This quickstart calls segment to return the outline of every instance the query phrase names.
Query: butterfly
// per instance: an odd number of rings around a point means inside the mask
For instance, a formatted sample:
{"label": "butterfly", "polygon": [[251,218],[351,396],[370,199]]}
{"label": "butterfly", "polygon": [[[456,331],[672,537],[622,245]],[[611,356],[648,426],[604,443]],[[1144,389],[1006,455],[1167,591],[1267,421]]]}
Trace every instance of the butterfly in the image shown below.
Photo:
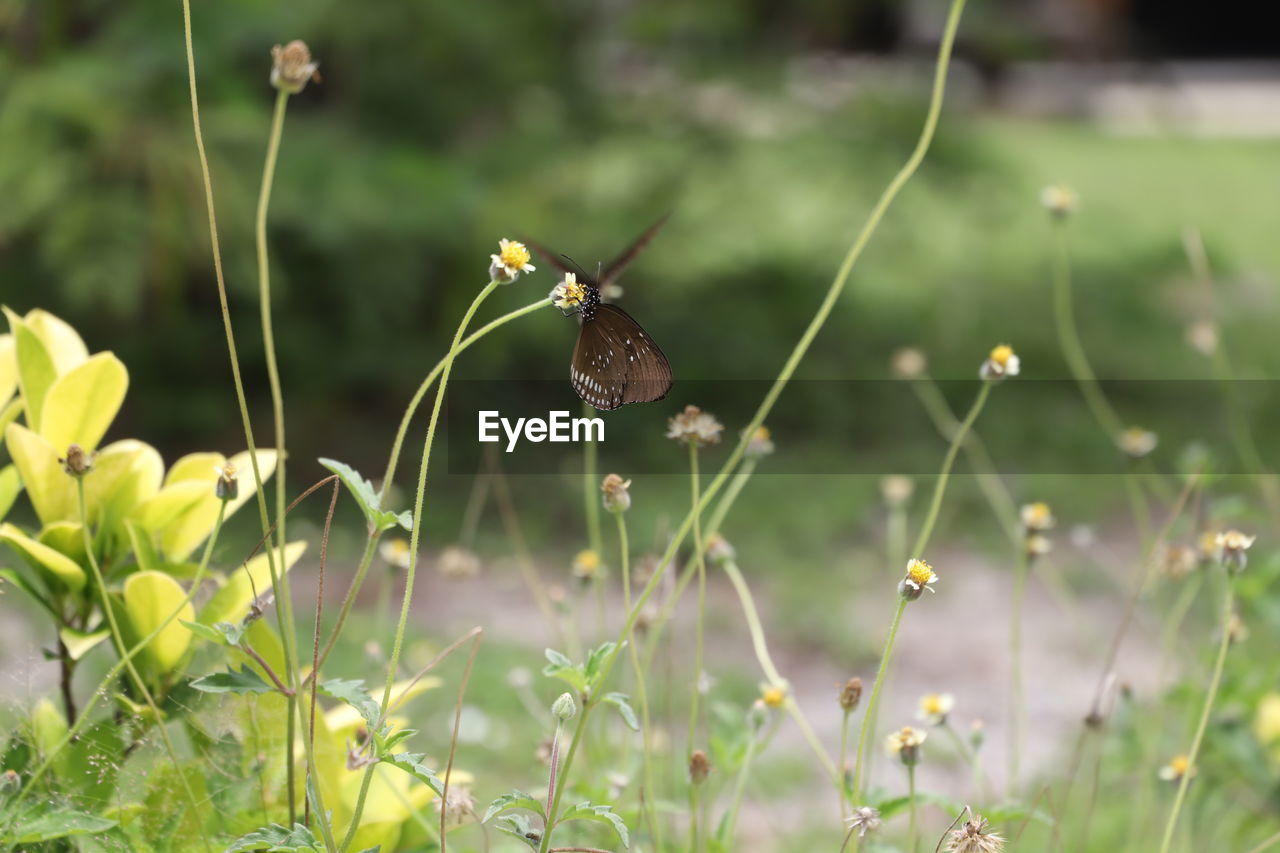
{"label": "butterfly", "polygon": [[571,361],[570,378],[572,387],[583,400],[598,410],[610,411],[628,403],[657,401],[664,398],[672,386],[672,372],[666,356],[643,328],[620,307],[603,301],[601,294],[612,286],[623,271],[648,244],[667,220],[664,216],[646,230],[593,278],[566,257],[558,256],[533,241],[525,241],[552,265],[564,273],[566,277],[554,292],[561,295],[555,302],[567,316],[579,315],[580,330]]}

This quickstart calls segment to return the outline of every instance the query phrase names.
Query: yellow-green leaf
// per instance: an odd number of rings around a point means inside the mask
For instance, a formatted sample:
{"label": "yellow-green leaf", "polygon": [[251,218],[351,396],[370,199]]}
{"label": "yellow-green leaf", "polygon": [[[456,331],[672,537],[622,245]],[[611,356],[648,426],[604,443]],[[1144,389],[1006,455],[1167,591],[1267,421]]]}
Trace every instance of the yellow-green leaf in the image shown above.
{"label": "yellow-green leaf", "polygon": [[46,393],[57,377],[58,373],[54,359],[43,340],[20,318],[8,308],[4,307],[4,312],[9,321],[14,340],[18,385],[26,407],[29,424],[33,428],[38,428],[41,409]]}
{"label": "yellow-green leaf", "polygon": [[84,632],[63,626],[59,631],[59,636],[68,653],[73,660],[79,660],[89,651],[110,635],[110,628],[105,628],[92,632]]}
{"label": "yellow-green leaf", "polygon": [[158,493],[163,475],[163,461],[156,450],[143,442],[127,439],[112,443],[102,448],[95,457],[93,470],[85,479],[86,500],[91,524],[100,529],[113,530],[143,502]]}
{"label": "yellow-green leaf", "polygon": [[[226,584],[213,595],[200,613],[197,621],[210,626],[219,621],[238,622],[247,614],[254,597],[254,588],[261,595],[269,594],[271,590],[270,571],[267,554],[261,552],[244,566],[238,567],[231,572]],[[285,571],[292,567],[306,549],[306,543],[300,541],[287,544],[286,549]]]}
{"label": "yellow-green leaf", "polygon": [[48,525],[41,530],[37,538],[38,542],[51,548],[82,566],[87,565],[87,555],[85,547],[83,526],[79,522],[61,521]]}
{"label": "yellow-green leaf", "polygon": [[178,482],[196,480],[212,482],[216,477],[215,470],[225,464],[226,458],[223,454],[214,452],[198,452],[181,457],[173,463],[165,477],[164,482],[166,486]]}
{"label": "yellow-green leaf", "polygon": [[54,364],[58,375],[62,375],[83,363],[88,357],[88,350],[82,339],[72,326],[54,315],[42,309],[33,309],[27,313],[23,319],[28,328],[42,341]]}
{"label": "yellow-green leaf", "polygon": [[15,342],[12,334],[0,335],[0,404],[7,403],[17,391],[18,380]]}
{"label": "yellow-green leaf", "polygon": [[11,523],[0,524],[0,539],[33,566],[53,578],[72,591],[80,591],[86,584],[86,574],[78,563],[51,547],[27,536]]}
{"label": "yellow-green leaf", "polygon": [[[201,455],[206,458],[195,460],[189,456],[183,461],[176,479],[171,471],[167,484],[160,494],[174,490],[177,495],[190,495],[194,486],[201,496],[159,530],[159,541],[166,560],[183,561],[204,542],[213,529],[219,510],[220,502],[215,493],[214,484],[217,478],[215,468],[223,464],[224,458],[217,454]],[[227,503],[226,514],[228,518],[255,495],[249,465],[249,454],[246,452],[234,455],[229,462],[240,472],[241,485],[237,498]],[[276,461],[276,452],[268,450],[259,450],[257,455],[260,472],[265,481],[273,473]]]}
{"label": "yellow-green leaf", "polygon": [[74,483],[60,465],[58,452],[46,441],[27,427],[15,423],[9,425],[5,431],[6,445],[20,476],[35,511],[42,524],[63,520],[79,518],[76,490]]}
{"label": "yellow-green leaf", "polygon": [[95,355],[57,378],[49,388],[43,402],[40,419],[40,434],[56,449],[64,450],[73,442],[88,450],[95,449],[120,409],[128,387],[128,374],[123,364],[110,351]]}
{"label": "yellow-green leaf", "polygon": [[[49,756],[68,732],[68,725],[65,717],[49,698],[41,698],[33,708],[30,719],[33,738],[35,744],[42,755]],[[65,749],[54,760],[54,770],[64,774],[68,757]]]}
{"label": "yellow-green leaf", "polygon": [[[138,640],[147,637],[172,613],[178,608],[186,594],[184,589],[168,575],[158,571],[141,571],[129,576],[123,587],[125,610]],[[161,672],[168,672],[180,662],[191,641],[191,632],[180,621],[194,619],[194,609],[190,602],[186,602],[175,620],[171,621],[143,650],[142,654]]]}
{"label": "yellow-green leaf", "polygon": [[5,518],[22,489],[22,483],[18,472],[15,466],[11,464],[0,470],[0,521]]}

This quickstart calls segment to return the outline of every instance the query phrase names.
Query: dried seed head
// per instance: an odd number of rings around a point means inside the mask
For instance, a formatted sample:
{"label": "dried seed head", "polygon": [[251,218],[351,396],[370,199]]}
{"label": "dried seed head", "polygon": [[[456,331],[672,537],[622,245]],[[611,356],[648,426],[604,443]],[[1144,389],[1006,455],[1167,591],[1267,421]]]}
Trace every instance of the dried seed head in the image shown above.
{"label": "dried seed head", "polygon": [[775,446],[771,438],[771,431],[766,427],[762,425],[752,433],[744,452],[747,457],[759,459],[774,452]]}
{"label": "dried seed head", "polygon": [[632,480],[625,480],[619,475],[615,473],[610,473],[603,480],[601,486],[603,507],[607,512],[618,513],[627,511],[631,505],[631,497],[628,491]]}
{"label": "dried seed head", "polygon": [[296,94],[302,91],[308,82],[318,79],[318,63],[312,60],[310,51],[306,43],[300,40],[294,40],[283,46],[277,45],[272,48],[273,65],[270,77],[271,86],[289,94]]}
{"label": "dried seed head", "polygon": [[710,761],[705,751],[701,750],[695,750],[691,755],[689,761],[689,776],[692,784],[699,785],[706,781],[712,769]]}
{"label": "dried seed head", "polygon": [[856,830],[858,837],[863,838],[867,833],[876,831],[881,825],[880,813],[877,809],[867,806],[855,808],[851,817],[846,820],[851,830]]}
{"label": "dried seed head", "polygon": [[454,784],[449,787],[446,800],[442,801],[437,797],[436,808],[438,812],[444,812],[446,825],[459,826],[475,815],[476,802],[468,786]]}
{"label": "dried seed head", "polygon": [[916,379],[921,377],[927,369],[927,359],[922,351],[915,348],[908,347],[896,350],[891,357],[891,369],[894,375],[902,379]]}
{"label": "dried seed head", "polygon": [[577,707],[573,697],[570,693],[566,692],[560,695],[552,705],[551,710],[553,716],[558,722],[563,723],[573,718],[577,713]]}
{"label": "dried seed head", "polygon": [[79,444],[72,444],[67,448],[65,457],[59,459],[59,463],[63,466],[65,472],[72,477],[81,478],[88,474],[92,469],[95,454],[87,452]]}
{"label": "dried seed head", "polygon": [[950,832],[946,849],[950,853],[999,853],[1004,850],[1005,842],[1004,838],[990,829],[990,823],[979,815],[970,813],[970,819],[959,828]]}
{"label": "dried seed head", "polygon": [[1002,344],[993,348],[988,357],[980,367],[979,375],[984,381],[997,382],[1009,377],[1016,376],[1020,373],[1020,360],[1010,345]]}
{"label": "dried seed head", "polygon": [[693,405],[687,405],[681,413],[669,419],[666,436],[678,442],[692,446],[700,446],[718,443],[724,427],[714,416]]}
{"label": "dried seed head", "polygon": [[858,707],[863,691],[863,687],[861,679],[857,677],[852,677],[841,686],[838,695],[838,703],[845,712],[852,712]]}

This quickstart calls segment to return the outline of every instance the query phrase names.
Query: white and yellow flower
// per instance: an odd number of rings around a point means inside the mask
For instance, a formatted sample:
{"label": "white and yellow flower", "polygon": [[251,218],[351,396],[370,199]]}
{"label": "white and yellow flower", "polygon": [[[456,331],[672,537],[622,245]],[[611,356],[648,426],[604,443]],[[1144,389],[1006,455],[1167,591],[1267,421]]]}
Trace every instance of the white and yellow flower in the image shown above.
{"label": "white and yellow flower", "polygon": [[930,693],[922,697],[919,701],[916,718],[929,725],[936,726],[944,724],[955,705],[955,697],[951,694]]}
{"label": "white and yellow flower", "polygon": [[937,581],[938,577],[930,564],[923,560],[914,558],[909,561],[905,575],[899,586],[899,593],[910,602],[919,598],[926,589],[933,593],[932,585]]}
{"label": "white and yellow flower", "polygon": [[531,255],[527,247],[523,243],[502,238],[499,243],[500,249],[499,253],[491,255],[490,275],[493,280],[508,283],[516,280],[520,274],[533,272],[536,268],[530,264]]}
{"label": "white and yellow flower", "polygon": [[576,274],[572,272],[566,272],[562,281],[555,286],[549,295],[554,306],[562,310],[571,310],[579,308],[585,301],[587,297],[587,291],[585,285],[577,281]]}

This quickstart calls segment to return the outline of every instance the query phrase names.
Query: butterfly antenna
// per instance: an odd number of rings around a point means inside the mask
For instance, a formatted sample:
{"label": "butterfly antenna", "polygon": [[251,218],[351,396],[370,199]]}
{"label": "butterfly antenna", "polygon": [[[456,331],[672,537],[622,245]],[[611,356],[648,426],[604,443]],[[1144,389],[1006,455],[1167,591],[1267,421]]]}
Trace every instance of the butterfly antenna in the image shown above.
{"label": "butterfly antenna", "polygon": [[585,282],[592,283],[593,281],[590,275],[572,258],[566,254],[561,255],[583,278]]}

